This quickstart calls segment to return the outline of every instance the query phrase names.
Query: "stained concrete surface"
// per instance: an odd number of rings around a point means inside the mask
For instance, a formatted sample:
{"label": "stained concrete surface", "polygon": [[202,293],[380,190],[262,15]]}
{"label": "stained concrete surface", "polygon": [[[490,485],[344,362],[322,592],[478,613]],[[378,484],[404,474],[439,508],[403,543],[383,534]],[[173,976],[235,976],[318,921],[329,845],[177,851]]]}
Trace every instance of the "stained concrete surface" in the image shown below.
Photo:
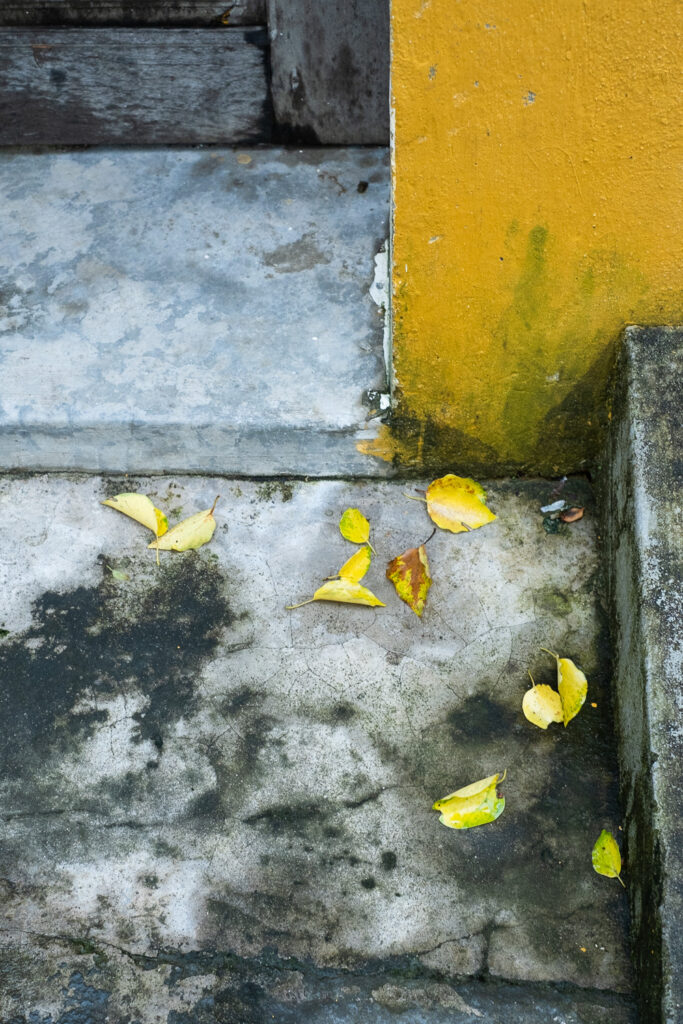
{"label": "stained concrete surface", "polygon": [[628,856],[636,869],[630,890],[642,1024],[677,1024],[683,1017],[683,807],[679,772],[683,759],[683,731],[679,722],[683,705],[683,506],[681,500],[683,471],[683,328],[627,328],[621,351],[607,463],[609,467],[605,516],[615,656],[616,705]]}
{"label": "stained concrete surface", "polygon": [[[403,483],[255,482],[200,477],[136,479],[39,476],[3,479],[0,512],[2,722],[2,841],[0,873],[4,890],[1,1019],[7,1022],[157,1022],[374,1021],[596,1024],[633,1021],[625,897],[617,882],[594,874],[589,852],[602,827],[619,834],[620,817],[594,501],[584,481],[569,484],[587,516],[549,536],[538,511],[552,486],[543,482],[497,482],[488,488],[497,522],[460,537],[438,531],[427,544],[434,582],[422,621],[398,600],[383,573],[388,559],[429,536],[432,526],[423,505],[405,498]],[[221,493],[214,540],[198,552],[164,555],[157,569],[144,529],[98,502],[124,488],[148,492],[174,520],[207,506]],[[377,556],[365,582],[387,605],[386,609],[314,604],[289,612],[283,606],[306,598],[354,549],[338,534],[338,517],[347,506],[359,506],[370,519]],[[588,673],[589,701],[568,728],[535,729],[520,714],[529,668],[538,682],[554,682],[554,667],[541,644],[573,657]],[[445,829],[430,806],[437,797],[506,767],[506,810],[496,823],[463,833]],[[117,582],[109,567],[131,576]]]}
{"label": "stained concrete surface", "polygon": [[168,149],[139,151],[7,152],[0,154],[0,368],[0,469],[210,472],[251,475],[285,473],[321,475],[383,473],[390,468],[358,453],[354,441],[372,438],[380,411],[376,394],[385,389],[382,312],[370,295],[377,253],[388,235],[389,174],[387,149]]}

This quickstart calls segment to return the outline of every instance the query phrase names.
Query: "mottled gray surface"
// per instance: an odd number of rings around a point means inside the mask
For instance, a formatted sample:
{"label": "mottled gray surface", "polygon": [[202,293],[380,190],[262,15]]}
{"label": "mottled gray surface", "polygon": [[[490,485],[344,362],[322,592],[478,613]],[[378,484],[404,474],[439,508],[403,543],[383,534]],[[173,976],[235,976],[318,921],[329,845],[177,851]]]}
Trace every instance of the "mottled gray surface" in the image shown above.
{"label": "mottled gray surface", "polygon": [[272,473],[322,474],[375,472],[375,460],[359,455],[354,442],[373,436],[378,409],[367,404],[366,391],[383,388],[382,316],[370,296],[375,256],[388,232],[389,183],[386,149],[339,150],[233,149],[0,154],[0,467],[124,471],[215,471],[258,475]]}
{"label": "mottled gray surface", "polygon": [[273,102],[279,129],[296,139],[324,144],[389,144],[390,0],[307,0],[268,0],[268,26],[270,34]]}
{"label": "mottled gray surface", "polygon": [[[387,560],[431,534],[425,507],[404,497],[402,483],[252,482],[197,478],[110,479],[47,477],[2,480],[0,534],[3,637],[0,641],[3,835],[0,874],[5,892],[2,1020],[72,1021],[66,1011],[90,1000],[110,1022],[373,1021],[601,1024],[632,1021],[624,894],[618,884],[593,873],[589,852],[601,828],[619,828],[608,664],[592,495],[581,481],[568,486],[589,510],[581,522],[548,536],[538,510],[552,487],[541,482],[496,483],[488,491],[497,522],[460,537],[438,531],[427,545],[434,581],[422,621],[400,602],[383,574]],[[98,502],[125,487],[147,492],[176,520],[220,498],[215,539],[199,552],[164,554],[157,569],[144,529]],[[338,533],[338,517],[346,506],[360,506],[370,519],[377,557],[365,581],[387,604],[386,609],[314,604],[289,612],[354,550]],[[520,713],[529,667],[538,682],[554,682],[554,666],[540,644],[575,658],[589,675],[589,701],[569,727],[538,731]],[[498,822],[466,832],[447,830],[430,807],[435,798],[505,767],[507,807]],[[129,573],[129,581],[116,582],[107,566]]]}
{"label": "mottled gray surface", "polygon": [[683,755],[683,615],[683,328],[628,328],[620,357],[609,454],[609,501],[606,511],[616,665],[616,691],[628,858],[633,867],[630,888],[643,1024],[676,1024],[683,1018],[683,801],[680,778]]}
{"label": "mottled gray surface", "polygon": [[[233,26],[264,24],[266,19],[265,0],[164,0],[22,0],[0,0],[0,24],[5,26],[38,25],[57,25],[80,26],[85,25],[114,26],[155,25],[216,26],[226,24]],[[227,22],[222,20],[227,14]]]}
{"label": "mottled gray surface", "polygon": [[271,141],[272,125],[268,77],[267,32],[263,29],[227,28],[209,32],[203,29],[165,28],[76,28],[65,30],[58,28],[5,28],[0,34],[0,144],[4,146],[52,145],[251,144]]}

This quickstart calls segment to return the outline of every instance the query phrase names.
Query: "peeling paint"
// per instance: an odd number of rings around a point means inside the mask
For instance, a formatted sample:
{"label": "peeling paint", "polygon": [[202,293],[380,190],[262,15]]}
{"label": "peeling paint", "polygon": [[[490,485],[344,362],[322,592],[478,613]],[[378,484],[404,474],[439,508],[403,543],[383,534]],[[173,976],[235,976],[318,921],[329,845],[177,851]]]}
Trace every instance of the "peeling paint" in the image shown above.
{"label": "peeling paint", "polygon": [[383,320],[383,350],[388,383],[391,395],[391,368],[392,364],[391,333],[391,300],[389,253],[389,243],[387,239],[383,244],[379,251],[374,258],[374,277],[370,289],[370,296],[378,307]]}

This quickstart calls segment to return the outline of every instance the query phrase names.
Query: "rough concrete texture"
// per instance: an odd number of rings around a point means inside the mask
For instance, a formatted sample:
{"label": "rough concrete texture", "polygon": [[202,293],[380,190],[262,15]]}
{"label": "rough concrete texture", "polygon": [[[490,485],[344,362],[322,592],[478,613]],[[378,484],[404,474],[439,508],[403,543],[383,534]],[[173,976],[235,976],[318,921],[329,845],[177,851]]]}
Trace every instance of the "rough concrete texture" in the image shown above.
{"label": "rough concrete texture", "polygon": [[[590,849],[603,826],[618,834],[620,820],[609,692],[609,668],[592,495],[582,480],[568,485],[588,511],[583,521],[549,536],[538,511],[553,485],[541,482],[499,482],[488,489],[497,522],[459,537],[438,530],[427,545],[434,581],[422,621],[398,599],[384,575],[387,560],[428,537],[433,527],[422,504],[405,499],[401,483],[249,482],[201,477],[136,479],[40,477],[3,479],[0,532],[3,637],[0,641],[3,835],[0,874],[5,895],[0,1019],[9,1022],[167,1022],[364,1021],[607,1024],[632,1022],[626,900],[619,885],[592,871]],[[145,529],[98,502],[126,488],[147,492],[174,520],[210,505],[220,492],[215,538],[198,552],[164,553],[157,569]],[[304,599],[354,551],[338,532],[338,517],[350,505],[368,515],[377,556],[365,582],[387,605],[385,609],[317,603],[289,612],[284,605]],[[590,680],[589,701],[568,728],[536,729],[520,713],[529,668],[538,682],[554,682],[555,666],[539,645],[559,650],[582,664]],[[434,799],[505,767],[507,808],[494,824],[462,832],[445,829],[430,808]],[[116,581],[109,567],[130,575]]]}
{"label": "rough concrete texture", "polygon": [[683,435],[683,328],[628,328],[620,357],[609,453],[609,500],[605,508],[616,668],[615,686],[628,858],[632,866],[630,892],[642,1022],[675,1024],[683,1018],[683,802],[679,774],[683,759],[683,629],[681,584],[683,580],[683,512],[681,503]]}
{"label": "rough concrete texture", "polygon": [[354,441],[372,437],[379,400],[366,394],[385,389],[382,314],[370,296],[377,252],[387,236],[389,192],[387,150],[349,147],[342,150],[231,149],[6,153],[0,155],[0,361],[3,384],[0,396],[0,468],[130,471],[211,471],[244,474],[353,474],[388,471],[357,452]]}

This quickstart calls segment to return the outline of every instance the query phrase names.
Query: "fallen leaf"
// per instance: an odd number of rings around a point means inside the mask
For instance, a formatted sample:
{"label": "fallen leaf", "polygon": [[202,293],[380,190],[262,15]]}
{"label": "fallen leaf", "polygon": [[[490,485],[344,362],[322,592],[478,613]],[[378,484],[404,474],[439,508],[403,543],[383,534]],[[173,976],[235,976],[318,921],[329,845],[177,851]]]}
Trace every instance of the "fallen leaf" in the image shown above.
{"label": "fallen leaf", "polygon": [[113,578],[118,581],[126,581],[130,580],[130,576],[126,573],[120,570],[113,568],[107,564],[107,567],[110,571]]}
{"label": "fallen leaf", "polygon": [[603,830],[595,844],[592,851],[592,862],[594,870],[601,875],[618,878],[624,888],[626,886],[621,877],[621,854],[615,839],[610,832]]}
{"label": "fallen leaf", "polygon": [[340,519],[339,528],[341,533],[344,538],[354,543],[365,544],[369,541],[370,526],[368,521],[364,515],[357,509],[353,508],[347,508]]}
{"label": "fallen leaf", "polygon": [[207,543],[212,537],[216,527],[216,523],[213,513],[219,498],[217,496],[212,507],[193,515],[171,528],[162,538],[151,543],[148,547],[160,550],[167,550],[184,551],[190,549],[196,549]]}
{"label": "fallen leaf", "polygon": [[536,685],[530,672],[529,674],[533,687],[525,692],[522,704],[522,710],[528,721],[545,730],[551,722],[559,722],[563,721],[562,701],[559,693],[546,684]]}
{"label": "fallen leaf", "polygon": [[399,597],[420,617],[424,610],[428,592],[432,582],[429,570],[429,565],[425,545],[409,549],[389,562],[386,572],[387,578],[393,582]]}
{"label": "fallen leaf", "polygon": [[472,479],[459,477],[449,474],[432,482],[426,492],[427,509],[432,520],[441,528],[455,533],[464,532],[478,528],[496,519],[495,515],[485,505],[486,493],[482,487]]}
{"label": "fallen leaf", "polygon": [[384,603],[377,598],[371,591],[360,584],[351,580],[342,578],[324,583],[314,594],[312,598],[298,604],[287,606],[287,610],[295,609],[316,601],[327,601],[385,607]]}
{"label": "fallen leaf", "polygon": [[559,518],[563,523],[572,523],[578,521],[584,517],[584,508],[572,506],[562,511]]}
{"label": "fallen leaf", "polygon": [[364,545],[347,560],[338,572],[337,576],[343,579],[356,583],[360,581],[365,575],[370,567],[372,558],[372,553],[369,545]]}
{"label": "fallen leaf", "polygon": [[571,659],[559,657],[556,653],[545,648],[540,648],[551,655],[556,659],[557,668],[558,690],[562,702],[564,727],[577,715],[584,703],[587,695],[587,680],[585,675],[574,663]]}
{"label": "fallen leaf", "polygon": [[433,803],[433,809],[441,812],[440,822],[450,828],[458,829],[475,827],[493,821],[501,815],[505,806],[505,798],[497,794],[497,784],[506,778],[506,770],[501,774],[496,774],[465,787]]}
{"label": "fallen leaf", "polygon": [[158,539],[168,531],[168,521],[163,512],[156,508],[148,496],[136,493],[123,493],[102,502],[103,505],[113,508],[132,518],[152,531]]}

